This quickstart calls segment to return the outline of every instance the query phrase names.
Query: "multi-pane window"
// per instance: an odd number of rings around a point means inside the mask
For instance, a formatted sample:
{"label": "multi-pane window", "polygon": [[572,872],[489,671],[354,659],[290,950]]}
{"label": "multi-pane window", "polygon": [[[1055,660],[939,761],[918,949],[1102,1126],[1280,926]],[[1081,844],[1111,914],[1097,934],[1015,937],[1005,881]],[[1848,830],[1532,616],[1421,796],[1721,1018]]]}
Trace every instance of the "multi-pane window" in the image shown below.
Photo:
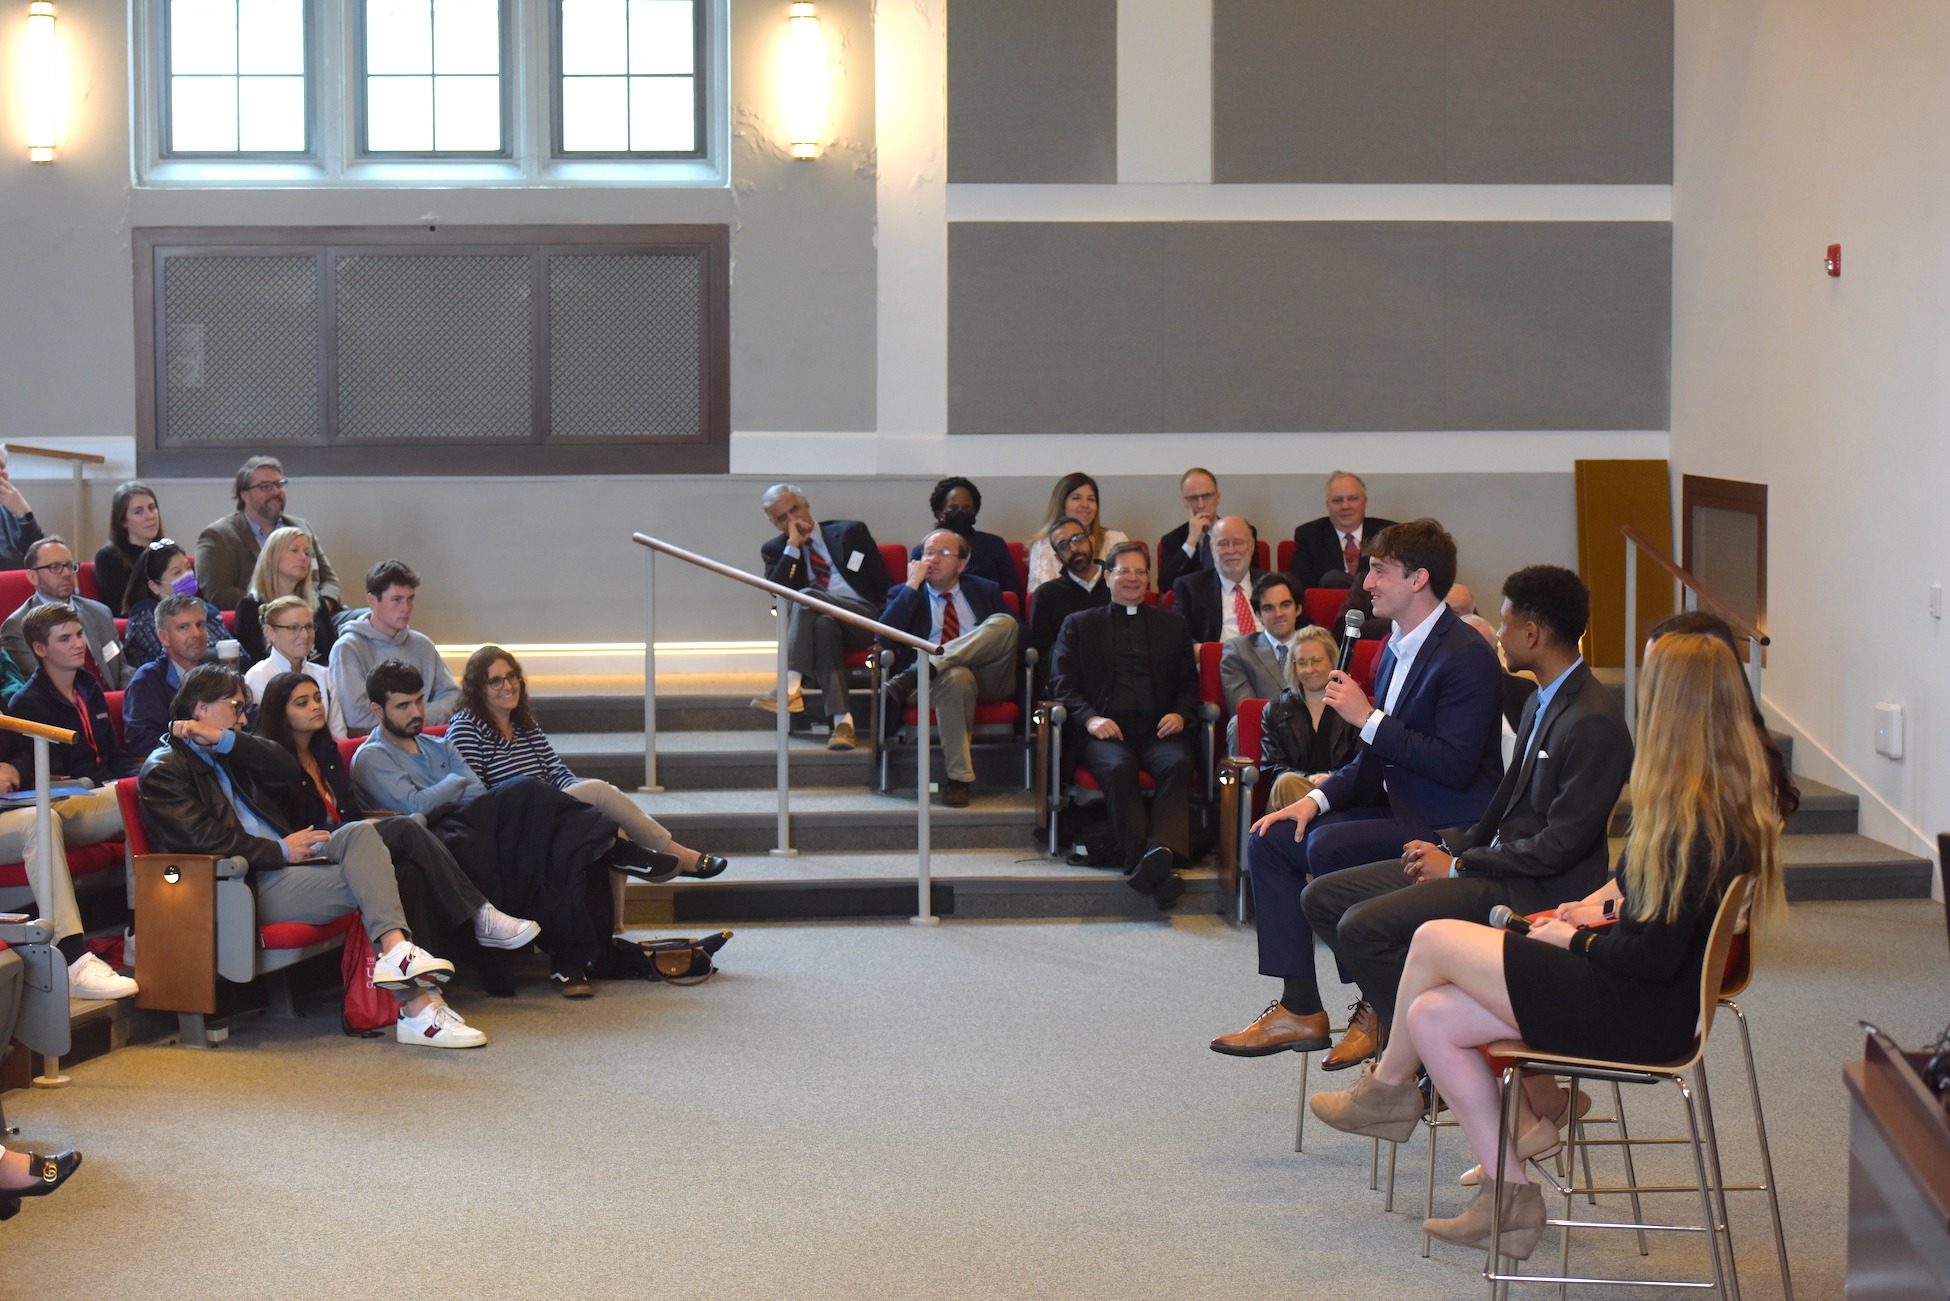
{"label": "multi-pane window", "polygon": [[175,155],[258,153],[303,155],[311,150],[308,128],[306,14],[305,0],[165,0],[165,153]]}
{"label": "multi-pane window", "polygon": [[362,59],[364,97],[361,116],[364,152],[419,154],[457,153],[494,155],[505,152],[502,16],[499,0],[363,0]]}
{"label": "multi-pane window", "polygon": [[557,153],[562,156],[597,155],[695,154],[699,145],[696,18],[694,0],[557,0],[558,80]]}

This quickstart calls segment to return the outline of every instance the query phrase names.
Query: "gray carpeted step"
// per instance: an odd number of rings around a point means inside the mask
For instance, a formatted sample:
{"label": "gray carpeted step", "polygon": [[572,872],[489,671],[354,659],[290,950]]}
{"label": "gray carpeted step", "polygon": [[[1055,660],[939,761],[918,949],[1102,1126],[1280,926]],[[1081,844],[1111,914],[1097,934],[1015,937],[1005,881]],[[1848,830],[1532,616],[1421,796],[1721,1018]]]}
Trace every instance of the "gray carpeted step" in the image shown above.
{"label": "gray carpeted step", "polygon": [[1789,901],[1929,898],[1934,870],[1930,860],[1857,835],[1796,835],[1782,838],[1782,855]]}
{"label": "gray carpeted step", "polygon": [[[771,790],[776,789],[776,733],[735,730],[660,731],[658,743],[658,782],[670,791]],[[549,738],[567,765],[580,776],[605,780],[626,790],[640,788],[644,777],[643,734],[639,732],[555,732]],[[825,749],[825,732],[789,738],[788,766],[794,788],[865,788],[875,777],[871,755],[864,742],[853,752],[835,752]],[[1021,745],[984,743],[1007,740],[1006,731],[977,732],[974,754],[978,785],[998,789],[1021,785],[1025,771]],[[912,747],[897,747],[890,751],[889,787],[911,790],[917,766]],[[932,762],[933,781],[941,779],[943,758],[937,746]]]}
{"label": "gray carpeted step", "polygon": [[[1796,813],[1784,829],[1787,835],[1853,835],[1858,829],[1859,799],[1852,794],[1805,777],[1795,776],[1795,782],[1801,793],[1801,803]],[[1612,836],[1623,836],[1628,825],[1631,805],[1629,789],[1614,814],[1611,829]]]}
{"label": "gray carpeted step", "polygon": [[[917,843],[916,807],[912,797],[882,796],[869,791],[793,790],[790,799],[792,844],[795,848],[824,852],[913,850]],[[690,791],[633,797],[682,843],[720,854],[761,854],[776,845],[776,799],[773,789]],[[1037,808],[1028,792],[978,790],[969,808],[956,810],[934,804],[931,819],[931,843],[938,848],[1031,848]]]}

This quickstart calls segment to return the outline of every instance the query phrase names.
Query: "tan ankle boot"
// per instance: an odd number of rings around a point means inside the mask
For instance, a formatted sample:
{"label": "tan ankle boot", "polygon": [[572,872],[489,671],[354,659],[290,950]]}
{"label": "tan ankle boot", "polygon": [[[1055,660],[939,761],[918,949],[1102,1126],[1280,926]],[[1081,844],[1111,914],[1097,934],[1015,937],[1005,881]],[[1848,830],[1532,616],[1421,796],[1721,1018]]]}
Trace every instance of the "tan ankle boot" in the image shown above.
{"label": "tan ankle boot", "polygon": [[1323,1123],[1342,1131],[1398,1143],[1407,1141],[1427,1109],[1420,1091],[1413,1082],[1393,1086],[1380,1081],[1373,1071],[1364,1072],[1346,1091],[1314,1094],[1309,1100],[1310,1109]]}
{"label": "tan ankle boot", "polygon": [[[1546,1222],[1541,1187],[1535,1183],[1505,1184],[1503,1190],[1502,1229],[1499,1250],[1502,1255],[1520,1260],[1527,1259],[1535,1249]],[[1425,1220],[1424,1231],[1431,1236],[1459,1246],[1487,1251],[1490,1246],[1492,1211],[1491,1185],[1485,1184],[1461,1216]]]}

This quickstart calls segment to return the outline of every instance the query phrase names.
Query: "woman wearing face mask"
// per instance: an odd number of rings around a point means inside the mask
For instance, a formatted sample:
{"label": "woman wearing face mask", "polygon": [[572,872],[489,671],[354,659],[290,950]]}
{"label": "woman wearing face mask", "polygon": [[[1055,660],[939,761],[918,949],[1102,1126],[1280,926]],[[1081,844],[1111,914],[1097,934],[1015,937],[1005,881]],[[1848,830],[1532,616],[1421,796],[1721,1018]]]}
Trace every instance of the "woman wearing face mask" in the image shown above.
{"label": "woman wearing face mask", "polygon": [[236,612],[236,639],[240,642],[247,664],[264,659],[269,652],[261,619],[264,604],[292,595],[303,600],[315,623],[311,659],[323,665],[336,638],[335,620],[342,607],[335,601],[316,592],[312,538],[304,529],[286,526],[269,533],[262,546],[245,595],[239,601]]}
{"label": "woman wearing face mask", "polygon": [[[977,530],[975,525],[981,506],[981,493],[969,479],[955,476],[938,481],[931,494],[929,504],[938,526],[956,532],[969,543],[969,554],[963,572],[994,582],[1004,590],[1015,592],[1020,602],[1023,597],[1022,578],[1006,540],[997,535]],[[921,560],[921,547],[918,543],[910,551],[910,560]]]}
{"label": "woman wearing face mask", "polygon": [[1326,707],[1325,689],[1336,664],[1337,652],[1331,633],[1317,625],[1300,629],[1290,647],[1286,667],[1286,690],[1263,708],[1260,765],[1262,777],[1272,777],[1267,811],[1281,809],[1312,791],[1316,778],[1332,771],[1354,758],[1359,735],[1337,712]]}
{"label": "woman wearing face mask", "polygon": [[[133,567],[127,592],[128,619],[124,642],[128,663],[139,667],[161,656],[163,648],[155,633],[154,610],[160,599],[173,593],[196,595],[198,590],[192,559],[179,544],[168,538],[161,538],[150,544]],[[222,612],[205,600],[207,628],[211,648],[228,635],[222,620]]]}

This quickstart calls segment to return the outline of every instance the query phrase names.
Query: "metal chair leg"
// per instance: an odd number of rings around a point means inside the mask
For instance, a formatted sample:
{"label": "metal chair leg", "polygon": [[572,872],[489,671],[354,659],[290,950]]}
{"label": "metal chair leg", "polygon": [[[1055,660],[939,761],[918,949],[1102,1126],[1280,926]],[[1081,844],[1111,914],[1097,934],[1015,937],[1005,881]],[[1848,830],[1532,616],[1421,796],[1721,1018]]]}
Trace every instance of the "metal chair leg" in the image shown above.
{"label": "metal chair leg", "polygon": [[[1431,1081],[1429,1106],[1425,1122],[1428,1138],[1427,1183],[1425,1198],[1425,1220],[1433,1217],[1433,1199],[1436,1177],[1436,1155],[1438,1118],[1441,1106],[1439,1092]],[[1432,1237],[1424,1232],[1421,1256],[1426,1259],[1431,1255]]]}
{"label": "metal chair leg", "polygon": [[[1613,1081],[1612,1090],[1614,1101],[1613,1115],[1622,1141],[1621,1150],[1634,1221],[1643,1224],[1644,1216],[1638,1187],[1633,1150],[1619,1085]],[[1643,1257],[1649,1256],[1649,1245],[1646,1233],[1641,1228],[1636,1235],[1639,1254]],[[1587,1184],[1596,1183],[1587,1174]]]}
{"label": "metal chair leg", "polygon": [[1700,1111],[1690,1090],[1682,1078],[1673,1080],[1684,1103],[1689,1127],[1705,1228],[1714,1278],[1714,1290],[1725,1301],[1729,1301],[1726,1280],[1717,1243],[1713,1190],[1710,1184],[1700,1120]]}
{"label": "metal chair leg", "polygon": [[1711,1102],[1705,1062],[1703,1056],[1695,1069],[1699,1111],[1706,1142],[1707,1167],[1710,1173],[1717,1212],[1716,1249],[1720,1240],[1724,1241],[1726,1276],[1729,1301],[1741,1301],[1731,1223],[1726,1196],[1726,1182],[1717,1141],[1717,1127]]}
{"label": "metal chair leg", "polygon": [[1721,1006],[1732,1012],[1739,1028],[1749,1086],[1762,1169],[1762,1184],[1767,1196],[1783,1289],[1784,1301],[1793,1301],[1793,1291],[1776,1184],[1747,1021],[1738,1005],[1730,1000],[1723,1000]]}
{"label": "metal chair leg", "polygon": [[1303,1152],[1304,1131],[1308,1107],[1308,1090],[1311,1054],[1301,1052],[1299,1056],[1301,1061],[1294,1146],[1295,1153]]}

